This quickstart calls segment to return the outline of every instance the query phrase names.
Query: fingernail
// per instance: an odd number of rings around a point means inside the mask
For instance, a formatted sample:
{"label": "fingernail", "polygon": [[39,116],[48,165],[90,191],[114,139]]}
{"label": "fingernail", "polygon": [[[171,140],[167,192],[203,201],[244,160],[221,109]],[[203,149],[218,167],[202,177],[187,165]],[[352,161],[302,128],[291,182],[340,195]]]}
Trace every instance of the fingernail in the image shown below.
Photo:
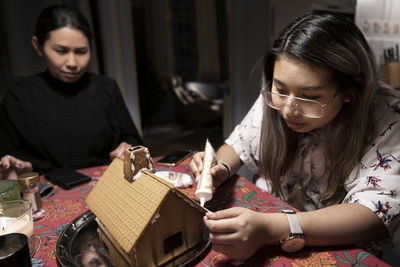
{"label": "fingernail", "polygon": [[208,217],[215,217],[215,213],[213,212],[207,212],[206,215]]}

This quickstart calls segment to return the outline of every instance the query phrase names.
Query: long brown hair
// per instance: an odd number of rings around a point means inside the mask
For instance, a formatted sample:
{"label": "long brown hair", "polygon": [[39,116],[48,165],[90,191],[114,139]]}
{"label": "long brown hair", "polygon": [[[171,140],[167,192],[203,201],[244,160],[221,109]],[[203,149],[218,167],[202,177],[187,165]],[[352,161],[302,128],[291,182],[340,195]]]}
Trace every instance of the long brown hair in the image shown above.
{"label": "long brown hair", "polygon": [[[375,130],[371,118],[371,103],[379,85],[374,57],[362,33],[352,21],[344,17],[327,14],[322,15],[308,14],[301,18],[297,19],[280,34],[264,57],[263,62],[263,90],[271,90],[275,60],[280,57],[286,57],[330,71],[334,76],[342,93],[352,96],[352,102],[344,104],[340,112],[330,124],[326,155],[330,161],[330,176],[327,190],[320,196],[320,200],[328,205],[341,201],[345,194],[343,185],[353,170],[360,163],[366,144],[372,140],[375,135]],[[260,150],[260,170],[264,177],[271,180],[273,193],[281,195],[280,179],[291,167],[301,134],[292,131],[284,124],[283,120],[277,111],[265,106],[261,133]]]}

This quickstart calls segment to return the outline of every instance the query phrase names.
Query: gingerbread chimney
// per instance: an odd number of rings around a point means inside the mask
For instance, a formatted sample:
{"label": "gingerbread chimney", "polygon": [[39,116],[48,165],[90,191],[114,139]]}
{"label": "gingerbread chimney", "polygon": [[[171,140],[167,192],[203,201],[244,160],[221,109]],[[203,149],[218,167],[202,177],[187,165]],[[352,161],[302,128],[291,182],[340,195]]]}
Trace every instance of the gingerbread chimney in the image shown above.
{"label": "gingerbread chimney", "polygon": [[148,148],[141,146],[136,146],[127,149],[124,153],[124,167],[123,165],[124,178],[131,182],[135,181],[139,175],[136,175],[144,170],[147,170],[154,173],[153,163]]}

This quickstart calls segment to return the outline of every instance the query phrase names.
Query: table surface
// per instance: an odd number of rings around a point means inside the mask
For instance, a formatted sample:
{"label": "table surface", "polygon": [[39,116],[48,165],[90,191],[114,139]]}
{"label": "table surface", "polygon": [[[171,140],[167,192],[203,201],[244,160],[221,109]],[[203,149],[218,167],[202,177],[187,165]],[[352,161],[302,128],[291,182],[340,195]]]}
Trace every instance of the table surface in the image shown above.
{"label": "table surface", "polygon": [[[56,246],[59,236],[67,225],[77,217],[88,210],[85,200],[90,191],[101,177],[108,166],[102,166],[84,169],[79,171],[92,177],[92,181],[70,190],[65,190],[55,185],[55,195],[43,200],[43,206],[46,211],[45,217],[34,222],[35,246],[35,254],[32,258],[32,266],[60,266],[56,257]],[[234,261],[221,254],[212,250],[195,266],[355,266],[390,266],[366,251],[353,247],[307,247],[297,253],[287,254],[282,252],[278,246],[267,246],[259,249],[255,255],[243,262]],[[288,204],[263,191],[243,177],[235,176],[216,191],[212,200],[206,203],[206,207],[213,211],[236,206],[248,208],[260,212],[277,212],[282,209],[291,208]],[[170,170],[190,173],[189,163],[190,157],[177,166],[167,168]],[[192,187],[182,190],[194,199],[195,187]],[[160,170],[166,167],[155,164],[155,168]],[[41,176],[42,182],[48,182]]]}

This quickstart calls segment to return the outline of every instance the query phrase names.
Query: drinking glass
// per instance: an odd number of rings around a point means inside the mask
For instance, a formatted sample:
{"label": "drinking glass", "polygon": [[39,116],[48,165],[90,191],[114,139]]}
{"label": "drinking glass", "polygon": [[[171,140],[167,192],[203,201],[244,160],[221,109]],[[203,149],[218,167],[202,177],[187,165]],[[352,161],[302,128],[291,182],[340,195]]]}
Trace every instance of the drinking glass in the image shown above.
{"label": "drinking glass", "polygon": [[11,233],[20,233],[25,234],[28,238],[29,247],[31,256],[33,256],[34,252],[34,230],[32,212],[32,206],[29,200],[15,200],[13,201],[6,201],[0,203],[0,235],[3,235]]}

